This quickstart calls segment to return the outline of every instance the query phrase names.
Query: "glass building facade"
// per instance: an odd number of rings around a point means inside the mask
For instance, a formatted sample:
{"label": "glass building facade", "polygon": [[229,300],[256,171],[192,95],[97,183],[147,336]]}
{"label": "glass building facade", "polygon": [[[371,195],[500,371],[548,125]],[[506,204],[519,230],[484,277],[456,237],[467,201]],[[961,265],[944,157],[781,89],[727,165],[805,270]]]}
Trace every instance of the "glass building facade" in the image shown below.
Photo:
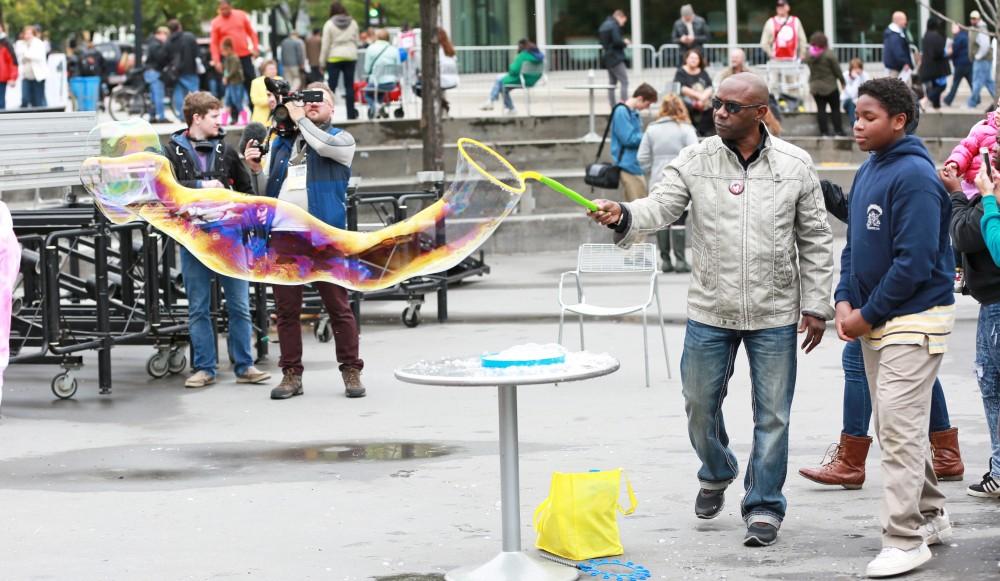
{"label": "glass building facade", "polygon": [[[593,44],[597,42],[597,28],[610,13],[619,8],[629,12],[631,0],[442,0],[448,6],[444,14],[450,14],[452,36],[457,45],[478,46],[512,45],[523,36],[538,40],[536,28],[536,7],[544,9],[547,45]],[[736,24],[735,43],[758,43],[765,22],[774,12],[775,0],[640,0],[642,43],[657,46],[671,42],[671,31],[682,5],[691,3],[697,14],[707,19],[711,37],[710,43],[724,44],[730,41],[728,25],[729,10],[735,8]],[[896,0],[892,3],[868,0],[791,0],[792,13],[801,19],[808,35],[815,31],[832,30],[835,44],[878,44],[894,10],[903,10],[909,16],[909,28],[913,38],[919,39],[922,27],[918,0]],[[953,18],[966,22],[969,11],[975,8],[975,0],[931,0],[929,5]],[[828,13],[833,21],[828,29],[823,14]]]}

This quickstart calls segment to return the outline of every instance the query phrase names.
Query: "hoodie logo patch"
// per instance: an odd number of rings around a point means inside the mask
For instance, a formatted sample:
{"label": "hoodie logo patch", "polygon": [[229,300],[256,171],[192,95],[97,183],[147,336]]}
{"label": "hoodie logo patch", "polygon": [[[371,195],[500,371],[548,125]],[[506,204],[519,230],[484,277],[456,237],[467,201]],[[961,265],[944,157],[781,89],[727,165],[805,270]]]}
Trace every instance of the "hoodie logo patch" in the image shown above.
{"label": "hoodie logo patch", "polygon": [[867,222],[866,226],[869,231],[879,231],[881,224],[881,218],[883,211],[881,207],[875,204],[868,205],[867,214]]}

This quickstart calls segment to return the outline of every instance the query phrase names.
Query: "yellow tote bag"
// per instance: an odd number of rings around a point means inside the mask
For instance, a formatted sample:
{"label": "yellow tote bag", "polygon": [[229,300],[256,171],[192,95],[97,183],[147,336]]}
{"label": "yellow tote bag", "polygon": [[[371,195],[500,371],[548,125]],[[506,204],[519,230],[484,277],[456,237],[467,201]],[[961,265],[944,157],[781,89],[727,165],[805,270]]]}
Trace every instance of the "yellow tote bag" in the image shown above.
{"label": "yellow tote bag", "polygon": [[577,561],[601,557],[619,555],[624,552],[617,523],[617,512],[628,516],[636,510],[637,500],[628,479],[624,478],[631,506],[626,509],[619,504],[620,484],[623,478],[622,468],[612,470],[577,473],[553,473],[549,495],[535,510],[533,524],[537,534],[536,547],[556,555]]}

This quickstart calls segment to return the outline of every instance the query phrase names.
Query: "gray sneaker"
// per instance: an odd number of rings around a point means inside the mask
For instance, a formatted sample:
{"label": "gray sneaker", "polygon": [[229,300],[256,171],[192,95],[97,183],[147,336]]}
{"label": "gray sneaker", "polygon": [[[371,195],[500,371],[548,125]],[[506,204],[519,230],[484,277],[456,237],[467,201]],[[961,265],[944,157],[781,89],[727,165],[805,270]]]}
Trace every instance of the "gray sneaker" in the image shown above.
{"label": "gray sneaker", "polygon": [[260,370],[254,366],[250,366],[241,374],[237,374],[237,383],[246,384],[258,384],[268,380],[271,378],[271,374]]}
{"label": "gray sneaker", "polygon": [[341,371],[345,387],[345,393],[348,398],[359,398],[366,396],[366,390],[362,383],[360,378],[361,370],[353,367],[348,367]]}
{"label": "gray sneaker", "polygon": [[271,391],[270,397],[277,400],[286,399],[303,394],[302,376],[289,370],[283,370],[284,375],[280,384]]}

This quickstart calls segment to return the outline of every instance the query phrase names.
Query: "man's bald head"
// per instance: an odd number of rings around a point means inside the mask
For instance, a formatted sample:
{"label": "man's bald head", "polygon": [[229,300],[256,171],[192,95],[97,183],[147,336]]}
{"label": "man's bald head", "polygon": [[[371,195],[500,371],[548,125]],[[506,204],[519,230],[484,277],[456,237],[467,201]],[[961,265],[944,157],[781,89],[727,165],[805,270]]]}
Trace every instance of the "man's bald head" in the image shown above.
{"label": "man's bald head", "polygon": [[732,100],[745,104],[767,104],[769,93],[768,87],[761,76],[751,72],[741,72],[726,78],[720,86],[719,91],[719,95],[725,94],[733,96]]}
{"label": "man's bald head", "polygon": [[892,16],[892,22],[901,28],[905,28],[907,24],[907,17],[905,13],[901,11],[895,11]]}
{"label": "man's bald head", "polygon": [[[717,134],[724,139],[737,140],[756,134],[757,129],[767,112],[768,90],[766,83],[760,76],[749,72],[743,72],[727,77],[720,85],[716,98],[722,102],[720,107],[714,110],[713,117]],[[738,106],[737,111],[730,111],[728,108]]]}

